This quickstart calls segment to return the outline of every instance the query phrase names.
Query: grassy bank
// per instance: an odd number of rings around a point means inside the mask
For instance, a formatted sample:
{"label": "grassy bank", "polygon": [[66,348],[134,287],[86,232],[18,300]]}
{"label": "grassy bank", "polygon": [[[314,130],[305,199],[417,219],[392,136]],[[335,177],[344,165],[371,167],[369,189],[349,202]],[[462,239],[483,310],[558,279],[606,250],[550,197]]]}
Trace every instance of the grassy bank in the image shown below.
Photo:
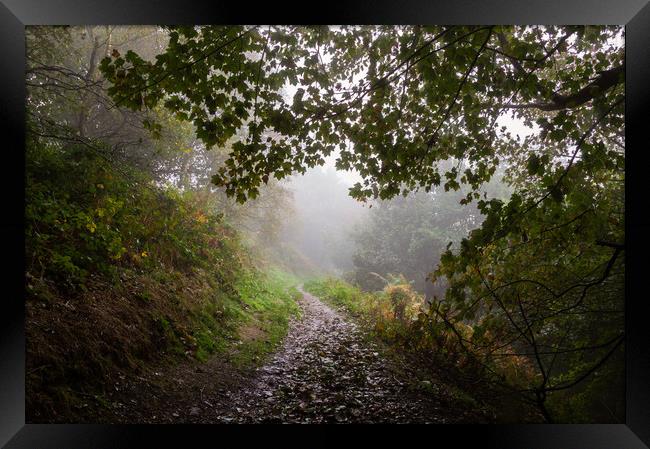
{"label": "grassy bank", "polygon": [[365,325],[367,330],[385,342],[393,344],[410,342],[412,336],[410,332],[423,312],[421,306],[424,302],[424,298],[412,289],[409,284],[399,279],[393,284],[386,287],[383,291],[373,292],[365,292],[347,282],[333,278],[311,279],[303,285],[305,290],[315,295],[339,309],[343,310]]}
{"label": "grassy bank", "polygon": [[118,389],[123,376],[136,376],[153,365],[172,365],[187,361],[201,363],[216,355],[243,369],[260,364],[285,336],[289,318],[298,312],[296,280],[284,272],[259,264],[221,214],[206,198],[194,193],[154,186],[144,174],[111,164],[82,148],[29,143],[26,176],[26,377],[28,422],[73,422],[83,415],[88,396],[101,397],[110,389]]}
{"label": "grassy bank", "polygon": [[[426,389],[436,385],[441,386],[455,406],[470,410],[484,410],[500,422],[539,421],[539,417],[531,407],[523,404],[505,389],[495,386],[480,368],[476,366],[459,345],[457,337],[438,321],[424,304],[424,297],[413,290],[410,284],[402,278],[393,279],[382,291],[366,292],[342,280],[331,278],[309,280],[304,285],[304,289],[353,317],[364,327],[370,337],[382,342],[385,348],[396,357],[409,360],[411,365],[417,372],[413,374],[413,387]],[[512,364],[495,367],[498,372],[513,382],[527,379],[526,364]],[[459,325],[464,333],[464,338],[471,338],[472,327]]]}
{"label": "grassy bank", "polygon": [[238,339],[234,343],[235,350],[231,351],[230,360],[236,365],[244,368],[257,365],[264,361],[266,356],[274,351],[287,333],[289,320],[293,316],[298,316],[300,311],[296,301],[302,295],[296,288],[299,282],[293,275],[277,269],[272,269],[262,276],[258,273],[249,273],[238,282],[237,288],[244,305],[240,310],[241,312],[237,333]]}

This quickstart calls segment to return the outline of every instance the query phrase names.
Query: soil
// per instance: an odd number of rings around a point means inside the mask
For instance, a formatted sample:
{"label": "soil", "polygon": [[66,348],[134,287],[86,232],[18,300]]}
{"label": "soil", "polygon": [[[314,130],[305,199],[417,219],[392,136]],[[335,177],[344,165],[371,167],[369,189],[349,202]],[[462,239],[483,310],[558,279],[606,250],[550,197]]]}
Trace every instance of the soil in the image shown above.
{"label": "soil", "polygon": [[104,400],[100,411],[89,397],[89,414],[95,422],[127,423],[426,423],[491,422],[493,418],[481,410],[459,403],[443,383],[418,380],[403,360],[396,360],[367,338],[355,323],[308,293],[303,293],[301,318],[293,319],[283,344],[267,363],[256,369],[238,369],[217,356],[205,363],[189,362],[173,367],[158,367],[134,379],[123,378],[116,380],[113,390]]}

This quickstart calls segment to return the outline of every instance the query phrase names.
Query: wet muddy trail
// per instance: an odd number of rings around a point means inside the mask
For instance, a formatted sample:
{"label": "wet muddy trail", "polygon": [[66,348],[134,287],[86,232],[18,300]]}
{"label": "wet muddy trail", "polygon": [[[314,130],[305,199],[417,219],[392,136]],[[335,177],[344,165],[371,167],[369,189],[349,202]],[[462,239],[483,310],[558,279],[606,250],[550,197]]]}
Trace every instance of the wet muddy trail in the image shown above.
{"label": "wet muddy trail", "polygon": [[433,389],[426,394],[408,387],[413,384],[382,355],[378,347],[364,339],[360,329],[352,322],[310,294],[304,293],[301,303],[302,319],[293,321],[283,345],[271,360],[257,371],[257,375],[250,383],[231,395],[232,405],[225,413],[216,414],[212,421],[243,423],[269,422],[274,423],[339,423],[352,422],[375,423],[379,422],[404,423],[441,423],[462,420],[462,413],[455,417],[439,402],[440,394]]}
{"label": "wet muddy trail", "polygon": [[488,422],[492,420],[483,412],[459,403],[444,383],[418,380],[417,372],[403,360],[398,360],[364,337],[363,331],[350,319],[304,291],[300,304],[302,311],[301,317],[292,320],[285,341],[267,363],[252,372],[238,370],[216,357],[204,364],[179,366],[143,377],[138,381],[119,384],[120,392],[111,399],[116,405],[108,416],[98,416],[100,422],[181,423],[423,423]]}

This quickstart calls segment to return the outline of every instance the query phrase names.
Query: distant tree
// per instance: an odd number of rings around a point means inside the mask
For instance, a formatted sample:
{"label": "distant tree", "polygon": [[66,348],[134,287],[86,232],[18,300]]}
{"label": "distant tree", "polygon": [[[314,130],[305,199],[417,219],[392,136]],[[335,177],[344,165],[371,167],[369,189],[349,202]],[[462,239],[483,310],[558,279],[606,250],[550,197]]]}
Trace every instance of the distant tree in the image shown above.
{"label": "distant tree", "polygon": [[242,206],[224,194],[224,190],[211,183],[211,172],[223,165],[233,139],[213,151],[205,151],[205,144],[197,138],[193,123],[180,120],[163,106],[140,111],[118,106],[106,93],[106,82],[98,69],[99,61],[108,55],[118,55],[132,49],[138,51],[145,60],[154,60],[156,55],[163,51],[169,39],[165,30],[156,26],[139,27],[105,26],[55,27],[29,26],[27,30],[27,66],[26,75],[29,134],[56,144],[64,151],[73,144],[79,144],[89,152],[93,153],[110,166],[126,172],[131,168],[136,168],[152,175],[159,186],[172,186],[183,191],[191,191],[199,195],[219,213],[225,215],[230,223],[243,231],[256,246],[266,246],[276,241],[283,225],[292,212],[290,194],[273,179],[260,197]]}
{"label": "distant tree", "polygon": [[468,219],[468,208],[463,208],[458,203],[458,194],[452,203],[440,204],[432,193],[419,192],[405,197],[398,197],[390,201],[380,202],[371,209],[368,223],[356,232],[357,251],[354,256],[354,281],[364,289],[374,291],[383,289],[385,285],[384,279],[390,274],[401,274],[414,284],[415,289],[423,294],[427,289],[427,276],[437,265],[448,242],[462,238],[468,230],[461,221]]}
{"label": "distant tree", "polygon": [[[457,192],[445,192],[442,187],[435,187],[429,192],[421,191],[389,200],[377,201],[364,222],[355,231],[356,246],[353,279],[358,285],[367,290],[381,290],[385,285],[384,279],[391,275],[401,274],[412,283],[417,291],[424,294],[427,300],[433,300],[435,296],[442,298],[445,293],[445,281],[440,278],[435,285],[430,278],[430,273],[437,267],[441,256],[447,248],[456,248],[463,237],[480,225],[483,218],[475,204],[464,206],[458,202],[465,197],[467,188],[463,188]],[[509,188],[501,182],[502,172],[485,187],[485,194],[506,200],[509,194]]]}

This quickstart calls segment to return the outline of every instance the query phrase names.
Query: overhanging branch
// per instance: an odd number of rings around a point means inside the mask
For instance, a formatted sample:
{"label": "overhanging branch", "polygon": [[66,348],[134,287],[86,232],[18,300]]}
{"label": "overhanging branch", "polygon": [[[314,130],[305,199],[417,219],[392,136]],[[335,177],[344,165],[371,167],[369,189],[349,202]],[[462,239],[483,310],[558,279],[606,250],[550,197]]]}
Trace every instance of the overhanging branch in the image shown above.
{"label": "overhanging branch", "polygon": [[544,111],[555,111],[575,108],[584,104],[601,95],[611,88],[620,84],[624,83],[625,64],[620,65],[620,66],[601,72],[597,78],[579,91],[568,95],[554,94],[550,102],[542,102],[519,104],[506,104],[495,106],[499,108],[512,109],[538,109]]}

